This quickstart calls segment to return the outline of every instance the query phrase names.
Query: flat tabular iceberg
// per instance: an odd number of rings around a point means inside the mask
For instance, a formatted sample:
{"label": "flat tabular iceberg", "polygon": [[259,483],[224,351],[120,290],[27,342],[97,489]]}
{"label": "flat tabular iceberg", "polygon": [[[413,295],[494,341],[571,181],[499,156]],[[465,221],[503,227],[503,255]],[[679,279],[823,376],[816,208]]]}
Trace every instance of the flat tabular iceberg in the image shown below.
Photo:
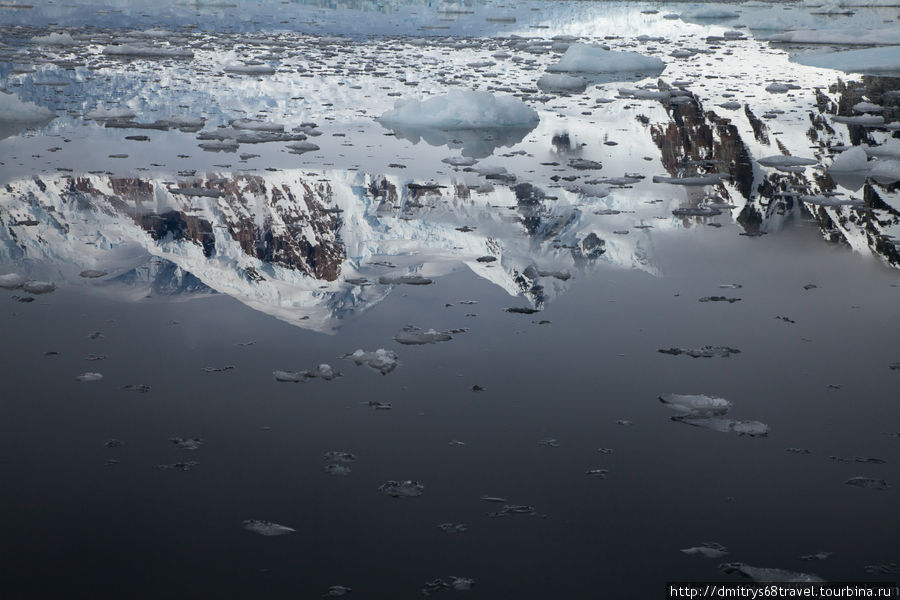
{"label": "flat tabular iceberg", "polygon": [[796,63],[814,67],[840,70],[846,72],[900,72],[900,51],[894,47],[869,48],[868,49],[839,52],[803,54],[793,59]]}
{"label": "flat tabular iceberg", "polygon": [[607,50],[599,46],[584,44],[571,44],[558,63],[547,68],[548,72],[569,72],[604,73],[638,71],[643,72],[662,72],[666,64],[659,58],[646,56],[638,53]]}
{"label": "flat tabular iceberg", "polygon": [[397,102],[394,109],[383,114],[378,120],[384,125],[393,126],[444,129],[475,129],[528,126],[536,123],[540,120],[537,112],[517,98],[507,95],[495,95],[489,92],[458,89],[452,89],[445,95],[431,98],[422,101],[410,100],[401,100]]}

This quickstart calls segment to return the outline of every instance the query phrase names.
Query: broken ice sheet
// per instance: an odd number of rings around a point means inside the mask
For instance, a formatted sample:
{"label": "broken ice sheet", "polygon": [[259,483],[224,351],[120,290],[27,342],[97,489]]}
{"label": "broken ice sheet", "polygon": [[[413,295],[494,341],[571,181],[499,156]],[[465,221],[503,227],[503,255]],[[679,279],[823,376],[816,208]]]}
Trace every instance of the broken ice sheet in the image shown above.
{"label": "broken ice sheet", "polygon": [[452,339],[451,335],[447,333],[435,331],[434,329],[430,329],[423,331],[416,327],[410,326],[406,326],[401,332],[394,336],[394,340],[400,344],[409,345],[422,345],[448,341]]}
{"label": "broken ice sheet", "polygon": [[716,542],[704,542],[699,546],[682,549],[680,551],[685,554],[690,555],[698,555],[707,558],[720,558],[728,554],[728,551],[726,547]]}
{"label": "broken ice sheet", "polygon": [[249,531],[257,533],[264,536],[278,536],[293,533],[297,530],[292,528],[268,521],[252,519],[243,520],[243,528]]}
{"label": "broken ice sheet", "polygon": [[309,371],[305,370],[293,372],[277,370],[272,372],[276,381],[282,382],[303,383],[310,379],[319,378],[329,381],[337,377],[341,376],[341,373],[333,370],[331,366],[323,363],[319,365],[314,369]]}
{"label": "broken ice sheet", "polygon": [[725,574],[730,574],[737,573],[756,582],[765,583],[808,583],[823,582],[826,581],[816,575],[789,571],[775,568],[763,568],[751,566],[744,563],[737,562],[735,563],[725,563],[718,566],[719,570]]}
{"label": "broken ice sheet", "polygon": [[384,375],[394,370],[398,364],[398,359],[395,352],[384,349],[379,349],[370,352],[359,349],[351,354],[345,355],[344,358],[353,360],[357,366],[366,365],[380,372]]}
{"label": "broken ice sheet", "polygon": [[189,438],[173,437],[168,439],[180,449],[192,451],[198,450],[205,442],[205,440],[198,438]]}
{"label": "broken ice sheet", "polygon": [[378,490],[394,498],[403,497],[416,497],[422,495],[424,489],[424,485],[416,481],[408,480],[401,482],[390,480],[379,486]]}

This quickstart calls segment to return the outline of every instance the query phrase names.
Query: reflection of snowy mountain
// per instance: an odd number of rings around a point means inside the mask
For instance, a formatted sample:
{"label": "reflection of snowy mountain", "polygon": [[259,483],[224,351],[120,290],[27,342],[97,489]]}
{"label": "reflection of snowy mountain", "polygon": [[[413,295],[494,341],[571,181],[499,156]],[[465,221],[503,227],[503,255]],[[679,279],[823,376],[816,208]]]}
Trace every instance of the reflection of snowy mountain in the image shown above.
{"label": "reflection of snowy mountain", "polygon": [[302,173],[294,171],[251,175],[222,174],[174,182],[162,179],[114,178],[103,175],[60,176],[19,180],[8,184],[0,196],[3,263],[39,266],[44,275],[76,281],[82,269],[102,269],[110,273],[103,281],[110,288],[133,287],[139,296],[220,292],[234,297],[250,306],[301,326],[322,331],[334,330],[340,320],[379,302],[391,288],[377,283],[380,276],[405,272],[434,278],[462,264],[514,295],[522,294],[537,307],[565,289],[570,274],[600,257],[627,268],[653,269],[639,236],[610,236],[598,218],[561,197],[552,199],[527,184],[478,193],[461,183],[418,185],[386,177],[350,172]]}

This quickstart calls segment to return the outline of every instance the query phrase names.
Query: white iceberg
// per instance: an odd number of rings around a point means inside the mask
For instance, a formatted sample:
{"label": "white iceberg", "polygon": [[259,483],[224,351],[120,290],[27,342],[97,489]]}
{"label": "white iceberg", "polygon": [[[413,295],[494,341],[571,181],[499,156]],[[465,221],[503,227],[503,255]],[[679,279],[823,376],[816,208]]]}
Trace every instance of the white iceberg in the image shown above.
{"label": "white iceberg", "polygon": [[867,49],[838,52],[804,54],[793,58],[794,62],[808,66],[838,70],[846,72],[857,72],[861,73],[870,72],[900,72],[900,51],[891,47],[880,47]]}
{"label": "white iceberg", "polygon": [[517,98],[507,95],[495,95],[489,92],[459,89],[452,89],[447,94],[421,101],[413,100],[401,100],[396,103],[394,109],[383,114],[378,120],[382,125],[418,128],[453,129],[479,129],[528,126],[537,123],[540,119],[536,111]]}
{"label": "white iceberg", "polygon": [[554,72],[612,73],[617,72],[662,72],[666,64],[659,58],[646,56],[639,53],[608,50],[597,45],[579,44],[571,44],[557,64],[548,67],[547,71]]}

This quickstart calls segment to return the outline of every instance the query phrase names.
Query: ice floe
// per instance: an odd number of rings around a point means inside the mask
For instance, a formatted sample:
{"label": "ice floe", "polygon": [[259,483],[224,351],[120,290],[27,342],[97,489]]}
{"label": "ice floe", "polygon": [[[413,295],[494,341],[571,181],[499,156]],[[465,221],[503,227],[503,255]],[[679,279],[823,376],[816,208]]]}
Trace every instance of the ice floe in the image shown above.
{"label": "ice floe", "polygon": [[620,51],[614,51],[600,46],[577,43],[571,45],[557,63],[547,67],[547,72],[592,73],[637,72],[660,74],[665,68],[665,64],[661,59],[634,52]]}
{"label": "ice floe", "polygon": [[537,112],[519,99],[508,95],[495,95],[489,92],[461,89],[451,89],[447,94],[420,101],[412,99],[399,100],[393,109],[383,114],[378,118],[379,122],[388,127],[397,126],[414,128],[463,129],[496,128],[532,125],[540,120]]}
{"label": "ice floe", "polygon": [[365,365],[380,372],[384,375],[394,370],[398,364],[397,354],[392,351],[383,349],[378,349],[374,351],[365,351],[360,349],[344,357],[352,360],[358,365]]}
{"label": "ice floe", "polygon": [[265,536],[279,536],[293,533],[297,530],[289,527],[268,521],[252,519],[243,521],[243,528],[249,531]]}

